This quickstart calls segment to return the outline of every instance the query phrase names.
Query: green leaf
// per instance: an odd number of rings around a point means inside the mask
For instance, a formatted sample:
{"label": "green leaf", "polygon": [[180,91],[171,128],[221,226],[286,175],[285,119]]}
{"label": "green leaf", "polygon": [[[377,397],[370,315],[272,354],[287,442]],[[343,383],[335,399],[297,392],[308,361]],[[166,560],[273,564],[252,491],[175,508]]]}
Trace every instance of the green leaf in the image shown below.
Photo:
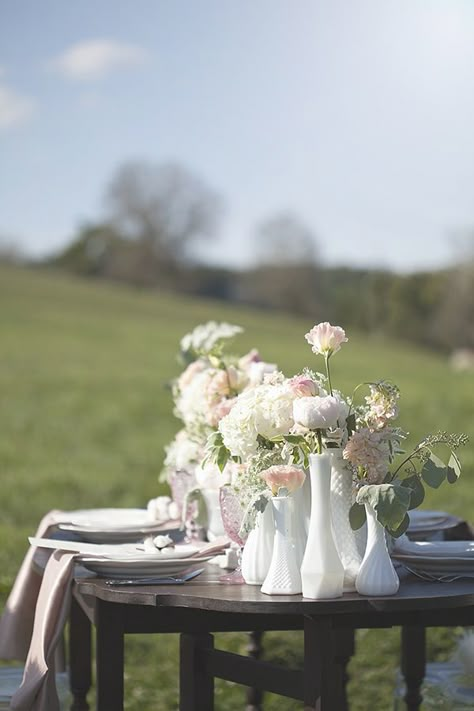
{"label": "green leaf", "polygon": [[239,532],[239,535],[244,539],[248,536],[250,532],[256,525],[258,513],[263,513],[271,498],[271,492],[266,490],[266,491],[256,493],[248,504],[243,516]]}
{"label": "green leaf", "polygon": [[287,442],[294,444],[298,444],[305,439],[300,435],[283,435],[283,439]]}
{"label": "green leaf", "polygon": [[409,509],[410,510],[414,509],[420,506],[423,501],[425,497],[425,490],[423,485],[418,475],[415,474],[406,478],[401,482],[401,486],[409,488],[411,492],[411,495]]}
{"label": "green leaf", "polygon": [[366,521],[366,515],[365,506],[356,502],[350,507],[349,513],[349,519],[352,530],[358,530],[363,526]]}
{"label": "green leaf", "polygon": [[387,528],[387,531],[392,537],[397,538],[404,534],[407,530],[409,526],[410,520],[408,514],[406,514],[402,522],[398,528],[394,530],[392,529]]}
{"label": "green leaf", "polygon": [[426,484],[431,487],[436,489],[443,483],[447,475],[447,467],[435,454],[431,453],[429,458],[424,465],[421,471],[421,475]]}
{"label": "green leaf", "polygon": [[380,484],[378,485],[365,485],[358,491],[357,502],[370,505],[374,509],[378,521],[386,528],[392,530],[396,530],[400,527],[409,508],[411,495],[411,490],[398,484]]}
{"label": "green leaf", "polygon": [[461,464],[459,459],[456,454],[452,452],[448,463],[447,474],[447,479],[449,483],[455,483],[459,477],[461,473]]}
{"label": "green leaf", "polygon": [[230,454],[228,450],[225,446],[221,446],[218,451],[217,458],[216,462],[219,469],[222,472],[225,467],[228,461]]}

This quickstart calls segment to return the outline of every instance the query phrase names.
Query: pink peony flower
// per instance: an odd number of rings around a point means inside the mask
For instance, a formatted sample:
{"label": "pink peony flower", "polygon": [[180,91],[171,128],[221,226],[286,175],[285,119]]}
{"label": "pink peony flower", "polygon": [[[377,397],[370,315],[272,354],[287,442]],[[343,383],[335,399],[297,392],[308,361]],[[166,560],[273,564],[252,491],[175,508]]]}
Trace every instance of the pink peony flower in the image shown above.
{"label": "pink peony flower", "polygon": [[316,354],[320,354],[328,357],[339,350],[340,350],[341,344],[348,341],[346,337],[345,332],[341,327],[333,326],[328,322],[323,322],[313,327],[305,336],[306,340],[312,347],[312,351]]}
{"label": "pink peony flower", "polygon": [[261,472],[260,476],[263,478],[274,496],[278,496],[280,489],[285,488],[290,494],[301,487],[305,479],[305,472],[299,467],[287,465],[274,465]]}
{"label": "pink peony flower", "polygon": [[294,394],[298,397],[308,397],[317,395],[319,391],[317,384],[311,379],[303,375],[299,375],[290,379],[289,384]]}
{"label": "pink peony flower", "polygon": [[339,419],[345,418],[347,411],[347,405],[333,396],[322,397],[316,396],[314,397],[302,397],[295,400],[293,404],[293,417],[296,424],[311,430],[332,428],[337,426]]}
{"label": "pink peony flower", "polygon": [[236,397],[219,400],[219,402],[210,408],[207,414],[207,420],[208,424],[212,427],[217,427],[221,419],[229,414],[231,410],[237,401]]}
{"label": "pink peony flower", "polygon": [[206,366],[202,360],[198,360],[191,362],[179,377],[178,382],[178,387],[180,391],[181,391],[189,385],[196,375],[204,370]]}
{"label": "pink peony flower", "polygon": [[388,470],[390,452],[388,443],[385,438],[384,433],[379,431],[373,431],[367,428],[363,428],[353,434],[347,443],[343,453],[343,458],[349,461],[356,467],[361,467],[365,470],[369,484],[378,484],[382,483]]}

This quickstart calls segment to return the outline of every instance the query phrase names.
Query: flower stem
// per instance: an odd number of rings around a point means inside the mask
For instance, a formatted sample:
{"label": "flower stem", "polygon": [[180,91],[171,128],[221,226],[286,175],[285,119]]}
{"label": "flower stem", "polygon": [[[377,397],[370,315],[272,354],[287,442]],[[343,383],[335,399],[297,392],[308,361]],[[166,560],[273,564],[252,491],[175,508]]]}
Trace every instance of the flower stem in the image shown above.
{"label": "flower stem", "polygon": [[317,435],[318,449],[318,453],[321,454],[322,454],[322,439],[321,430],[319,429],[316,430]]}
{"label": "flower stem", "polygon": [[329,362],[330,354],[326,353],[324,357],[325,358],[325,362],[327,378],[329,387],[329,392],[332,397],[333,393],[330,374]]}

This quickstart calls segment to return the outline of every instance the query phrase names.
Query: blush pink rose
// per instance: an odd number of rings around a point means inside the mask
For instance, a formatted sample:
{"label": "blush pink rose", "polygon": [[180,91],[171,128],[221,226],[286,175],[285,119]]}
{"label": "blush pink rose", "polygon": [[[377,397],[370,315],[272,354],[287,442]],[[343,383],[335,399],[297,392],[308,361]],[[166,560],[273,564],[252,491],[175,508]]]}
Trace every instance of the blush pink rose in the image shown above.
{"label": "blush pink rose", "polygon": [[280,489],[285,488],[290,494],[301,487],[305,479],[305,472],[299,467],[288,465],[274,465],[261,472],[260,476],[263,478],[274,496],[278,496]]}

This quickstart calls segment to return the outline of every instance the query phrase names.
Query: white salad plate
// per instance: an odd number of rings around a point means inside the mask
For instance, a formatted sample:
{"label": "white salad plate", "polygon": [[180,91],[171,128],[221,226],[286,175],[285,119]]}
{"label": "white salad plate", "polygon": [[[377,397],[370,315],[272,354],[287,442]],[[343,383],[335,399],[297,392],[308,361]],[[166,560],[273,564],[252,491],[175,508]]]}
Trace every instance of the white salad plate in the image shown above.
{"label": "white salad plate", "polygon": [[416,509],[409,512],[410,520],[408,534],[415,533],[432,532],[449,529],[460,523],[460,519],[446,512],[431,510]]}
{"label": "white salad plate", "polygon": [[136,544],[97,544],[80,541],[71,541],[56,539],[29,537],[29,541],[31,545],[41,548],[45,548],[75,552],[81,555],[89,555],[103,558],[104,557],[121,560],[125,559],[134,558],[142,560],[146,559],[155,560],[175,560],[184,558],[188,559],[199,552],[199,548],[195,546],[185,544],[174,547],[168,547],[160,550],[146,551]]}

